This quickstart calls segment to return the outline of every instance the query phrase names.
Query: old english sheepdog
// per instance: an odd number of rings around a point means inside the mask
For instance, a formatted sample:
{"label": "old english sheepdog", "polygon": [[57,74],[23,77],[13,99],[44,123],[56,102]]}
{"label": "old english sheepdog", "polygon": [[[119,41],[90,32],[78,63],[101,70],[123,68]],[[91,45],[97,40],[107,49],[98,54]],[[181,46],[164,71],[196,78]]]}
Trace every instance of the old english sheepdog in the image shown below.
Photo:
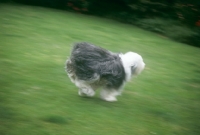
{"label": "old english sheepdog", "polygon": [[142,58],[139,54],[133,52],[129,52],[122,54],[114,53],[86,42],[82,42],[80,43],[76,43],[72,49],[70,58],[66,62],[66,71],[68,75],[71,80],[79,89],[78,94],[81,96],[86,96],[91,97],[95,95],[95,90],[101,87],[100,95],[103,100],[112,102],[113,101],[117,101],[116,96],[120,95],[123,89],[125,82],[130,81],[131,77],[139,74],[144,69],[145,65]]}

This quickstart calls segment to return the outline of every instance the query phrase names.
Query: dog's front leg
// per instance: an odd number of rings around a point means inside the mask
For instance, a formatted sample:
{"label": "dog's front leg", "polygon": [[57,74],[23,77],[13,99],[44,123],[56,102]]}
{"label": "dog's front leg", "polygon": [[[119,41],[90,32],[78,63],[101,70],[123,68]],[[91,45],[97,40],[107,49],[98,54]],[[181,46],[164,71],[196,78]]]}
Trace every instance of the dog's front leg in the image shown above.
{"label": "dog's front leg", "polygon": [[86,88],[80,88],[78,92],[79,95],[82,96],[86,96],[91,97],[95,95],[94,89],[93,91],[91,88],[87,87],[88,88],[84,87]]}
{"label": "dog's front leg", "polygon": [[95,95],[95,91],[93,90],[91,86],[83,81],[76,79],[75,84],[79,89],[78,94],[81,96],[86,96],[91,97]]}
{"label": "dog's front leg", "polygon": [[113,89],[112,90],[108,89],[103,89],[103,91],[102,89],[100,93],[101,99],[102,99],[106,101],[112,102],[117,101],[117,100],[116,96],[120,95],[120,91]]}

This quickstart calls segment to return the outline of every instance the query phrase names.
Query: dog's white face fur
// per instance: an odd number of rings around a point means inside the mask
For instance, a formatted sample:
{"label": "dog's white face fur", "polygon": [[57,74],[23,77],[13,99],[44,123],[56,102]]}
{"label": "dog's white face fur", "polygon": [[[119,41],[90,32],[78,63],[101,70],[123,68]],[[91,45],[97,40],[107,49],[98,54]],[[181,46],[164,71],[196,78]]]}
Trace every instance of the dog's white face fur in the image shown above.
{"label": "dog's white face fur", "polygon": [[112,102],[113,101],[117,101],[116,96],[120,95],[123,89],[125,82],[130,81],[132,76],[136,76],[141,73],[145,66],[142,58],[139,54],[132,52],[128,52],[124,54],[116,54],[90,44],[86,43],[79,43],[75,45],[70,58],[66,61],[66,70],[70,79],[79,89],[78,95],[82,96],[86,96],[91,97],[95,95],[95,90],[100,87],[102,88],[100,95],[103,100]]}
{"label": "dog's white face fur", "polygon": [[127,52],[127,53],[119,55],[122,60],[123,65],[125,70],[126,76],[126,81],[130,81],[130,80],[132,76],[136,76],[140,74],[144,68],[145,67],[145,63],[144,63],[142,58],[139,54],[132,52]]}

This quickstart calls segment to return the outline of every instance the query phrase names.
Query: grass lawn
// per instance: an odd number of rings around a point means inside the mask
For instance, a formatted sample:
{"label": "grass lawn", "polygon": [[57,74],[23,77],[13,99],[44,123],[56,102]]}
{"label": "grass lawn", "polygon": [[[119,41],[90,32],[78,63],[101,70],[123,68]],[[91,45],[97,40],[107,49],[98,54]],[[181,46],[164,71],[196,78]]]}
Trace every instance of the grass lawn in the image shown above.
{"label": "grass lawn", "polygon": [[[133,26],[124,24],[110,20],[62,11],[42,8],[17,5],[0,5],[0,134],[3,135],[200,135],[200,49],[172,41],[160,35],[145,31]],[[100,100],[98,93],[92,98],[88,98],[78,97],[77,88],[71,83],[64,70],[65,61],[70,52],[72,42],[87,41],[115,52],[121,52],[134,51],[142,55],[146,64],[146,68],[141,75],[134,79],[125,86],[123,95],[118,98],[118,102],[111,103]]]}

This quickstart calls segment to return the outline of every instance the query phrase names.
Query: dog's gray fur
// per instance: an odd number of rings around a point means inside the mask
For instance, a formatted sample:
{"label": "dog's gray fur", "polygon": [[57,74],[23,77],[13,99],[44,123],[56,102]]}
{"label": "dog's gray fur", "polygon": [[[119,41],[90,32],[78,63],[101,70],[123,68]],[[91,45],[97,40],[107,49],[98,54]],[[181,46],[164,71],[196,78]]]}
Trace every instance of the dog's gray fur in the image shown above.
{"label": "dog's gray fur", "polygon": [[73,48],[71,53],[71,57],[68,60],[66,64],[66,68],[68,73],[72,73],[73,72],[79,80],[87,81],[88,82],[92,82],[97,80],[100,81],[105,81],[105,87],[119,89],[122,85],[125,79],[125,73],[124,68],[122,64],[121,59],[119,56],[119,54],[113,53],[109,51],[104,49],[85,42],[80,42],[82,43],[76,43]]}

